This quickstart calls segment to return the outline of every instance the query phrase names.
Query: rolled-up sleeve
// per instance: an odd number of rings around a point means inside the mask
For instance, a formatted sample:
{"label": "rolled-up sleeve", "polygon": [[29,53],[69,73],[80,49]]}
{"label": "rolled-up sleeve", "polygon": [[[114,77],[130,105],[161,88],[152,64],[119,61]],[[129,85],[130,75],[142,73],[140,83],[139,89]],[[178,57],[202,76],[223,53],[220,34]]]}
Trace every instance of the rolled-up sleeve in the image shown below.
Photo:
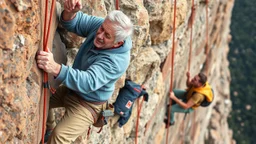
{"label": "rolled-up sleeve", "polygon": [[191,98],[195,105],[196,104],[197,104],[203,101],[204,97],[205,96],[199,93],[197,93],[193,94],[193,96]]}

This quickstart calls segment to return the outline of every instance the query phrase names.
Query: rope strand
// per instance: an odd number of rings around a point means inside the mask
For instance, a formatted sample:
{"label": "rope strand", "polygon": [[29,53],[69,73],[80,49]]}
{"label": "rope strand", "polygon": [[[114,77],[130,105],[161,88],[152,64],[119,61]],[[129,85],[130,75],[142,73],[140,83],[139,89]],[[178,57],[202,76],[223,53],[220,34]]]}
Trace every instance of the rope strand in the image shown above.
{"label": "rope strand", "polygon": [[[176,44],[175,39],[176,23],[176,0],[174,0],[174,10],[173,25],[173,33],[172,48],[172,52],[171,67],[172,65],[171,74],[170,88],[170,92],[171,92],[173,88],[173,84],[174,68],[174,64],[175,48],[175,42]],[[170,119],[171,107],[172,103],[172,99],[170,97],[169,99],[169,104],[168,108],[167,112],[168,110],[167,125],[167,129],[166,140],[166,144],[168,144],[169,131]]]}
{"label": "rope strand", "polygon": [[[191,13],[190,20],[189,20],[190,36],[190,44],[189,53],[188,68],[188,72],[190,72],[191,68],[192,51],[193,41],[193,26],[195,15],[195,9],[194,0],[192,0]],[[184,133],[185,129],[185,123],[186,113],[185,115],[181,125],[182,129],[183,139],[181,139],[181,144],[184,143],[185,135]]]}
{"label": "rope strand", "polygon": [[115,7],[116,5],[116,10],[119,10],[119,0],[116,0]]}
{"label": "rope strand", "polygon": [[190,42],[189,55],[188,66],[188,70],[189,72],[191,68],[191,64],[192,52],[193,38],[193,26],[195,15],[195,11],[194,0],[192,0],[192,2],[191,15],[189,23],[190,33]]}
{"label": "rope strand", "polygon": [[[43,50],[46,51],[47,51],[47,47],[48,43],[50,28],[51,30],[51,25],[53,13],[54,12],[53,10],[55,7],[55,0],[52,0],[51,10],[50,14],[50,18],[48,23],[48,27],[47,29],[47,24],[46,20],[47,22],[48,5],[48,1],[46,1],[45,12],[44,27],[43,44]],[[48,73],[44,72],[43,75],[43,85],[44,90],[43,93],[44,91],[43,106],[43,114],[42,131],[42,141],[40,142],[44,143],[45,124],[46,122],[46,107],[47,109],[46,105],[48,89],[49,88],[48,81]],[[47,30],[47,34],[46,32]]]}
{"label": "rope strand", "polygon": [[208,28],[209,30],[208,15],[208,5],[209,1],[207,0],[205,0],[206,8],[205,6],[206,16],[206,38],[205,42],[206,40],[206,45],[205,49],[206,53],[205,52],[206,56],[206,60],[205,67],[206,75],[208,75],[209,71],[208,72],[209,66],[209,61],[208,57],[209,51],[209,47],[208,43],[209,37],[209,33]]}
{"label": "rope strand", "polygon": [[138,140],[137,141],[138,137],[138,133],[139,125],[139,121],[140,115],[144,100],[145,100],[145,99],[144,95],[141,101],[141,102],[140,104],[140,100],[138,97],[137,102],[137,117],[136,122],[135,137],[135,144],[139,143],[137,142]]}

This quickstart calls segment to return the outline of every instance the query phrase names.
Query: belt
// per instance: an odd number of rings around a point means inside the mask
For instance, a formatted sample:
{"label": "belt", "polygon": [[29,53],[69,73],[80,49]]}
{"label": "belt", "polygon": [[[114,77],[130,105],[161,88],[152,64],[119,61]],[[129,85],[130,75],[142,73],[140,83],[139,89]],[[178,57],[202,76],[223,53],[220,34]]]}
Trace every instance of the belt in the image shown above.
{"label": "belt", "polygon": [[82,100],[78,98],[79,101],[81,105],[85,107],[89,112],[90,110],[91,115],[92,114],[94,121],[94,123],[96,123],[98,118],[98,116],[95,110],[89,105],[84,101],[82,101]]}
{"label": "belt", "polygon": [[94,120],[94,123],[96,123],[98,119],[98,115],[96,111],[87,103],[90,103],[96,105],[102,105],[106,103],[108,101],[99,102],[95,102],[83,100],[78,94],[72,91],[70,91],[70,93],[77,97],[78,100],[81,105],[85,107],[89,112],[90,110],[90,114],[91,113]]}

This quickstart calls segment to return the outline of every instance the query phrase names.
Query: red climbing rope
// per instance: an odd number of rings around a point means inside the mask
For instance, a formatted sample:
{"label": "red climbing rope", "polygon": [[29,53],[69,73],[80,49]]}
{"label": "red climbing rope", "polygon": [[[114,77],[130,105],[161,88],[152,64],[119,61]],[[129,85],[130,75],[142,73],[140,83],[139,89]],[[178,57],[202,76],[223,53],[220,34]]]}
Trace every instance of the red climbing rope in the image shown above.
{"label": "red climbing rope", "polygon": [[[51,30],[51,25],[53,13],[53,11],[55,7],[55,0],[52,0],[50,15],[50,18],[48,23],[48,27],[47,29],[47,24],[46,22],[48,18],[47,19],[48,15],[47,17],[48,11],[48,1],[46,1],[45,12],[44,27],[43,44],[43,50],[46,51],[47,51],[47,47],[48,43],[50,28]],[[43,75],[44,78],[43,79],[44,96],[43,103],[43,114],[42,131],[42,142],[44,142],[45,125],[46,121],[46,111],[47,105],[46,107],[48,88],[49,90],[48,77],[48,73],[44,72]],[[45,30],[48,29],[47,31]]]}
{"label": "red climbing rope", "polygon": [[[189,21],[189,25],[188,25],[190,29],[190,42],[189,55],[188,66],[188,70],[190,73],[191,65],[192,52],[193,38],[193,26],[195,15],[195,9],[194,0],[192,0],[191,15]],[[181,127],[183,135],[183,137],[185,136],[184,134],[185,124],[185,123],[186,113],[182,121]],[[181,139],[181,144],[182,144],[185,142],[183,141],[184,139],[185,138]]]}
{"label": "red climbing rope", "polygon": [[[172,35],[173,33],[172,48],[172,52],[171,67],[171,73],[170,88],[170,92],[171,92],[173,88],[173,84],[174,68],[174,64],[175,48],[175,39],[176,23],[176,0],[174,0],[174,9],[173,24],[173,30]],[[168,115],[167,116],[167,129],[166,140],[166,144],[168,144],[169,131],[170,119],[170,114],[171,110],[172,100],[173,99],[169,98],[169,103],[167,111]]]}
{"label": "red climbing rope", "polygon": [[147,131],[150,126],[152,121],[156,115],[159,111],[162,105],[164,105],[164,101],[165,103],[164,99],[165,98],[163,98],[158,105],[159,106],[156,106],[155,110],[152,116],[146,124],[145,127],[144,135],[146,135]]}
{"label": "red climbing rope", "polygon": [[[172,49],[173,47],[172,52],[172,57],[171,61],[172,66],[170,67],[172,67],[171,74],[171,78],[170,91],[172,91],[173,85],[173,73],[174,61],[175,45],[176,45],[175,42],[175,33],[176,17],[176,0],[174,0],[174,13],[173,30],[173,38]],[[146,133],[151,124],[152,121],[158,112],[159,112],[160,108],[164,103],[165,102],[163,98],[156,108],[151,118],[147,123],[145,126],[144,136],[145,134],[146,136]],[[170,104],[171,106],[172,101],[173,100],[169,99],[168,116],[168,128],[169,128],[170,118],[170,113],[171,109]],[[167,129],[166,142],[167,144],[168,142],[169,129]]]}
{"label": "red climbing rope", "polygon": [[[205,69],[206,75],[208,75],[209,63],[208,55],[209,53],[209,48],[208,43],[209,35],[208,28],[209,30],[208,26],[209,28],[208,19],[208,8],[209,0],[205,0],[205,3],[206,7],[205,5],[206,19],[206,40],[205,38],[206,45],[205,50],[206,58]],[[194,121],[193,119],[192,131],[192,135],[193,134],[192,136],[192,140],[194,144],[195,137],[196,119],[195,121],[196,115],[196,111],[192,112],[194,113],[193,117]]]}
{"label": "red climbing rope", "polygon": [[192,131],[192,140],[193,144],[195,143],[194,138],[195,140],[196,132],[196,128],[195,130],[196,126],[196,111],[192,112],[195,114],[193,114],[193,118]]}
{"label": "red climbing rope", "polygon": [[191,17],[190,15],[189,27],[191,32],[190,33],[190,43],[189,54],[188,67],[188,71],[190,71],[191,65],[192,51],[193,39],[192,34],[193,36],[193,26],[195,15],[195,11],[194,0],[192,0]]}
{"label": "red climbing rope", "polygon": [[205,0],[206,8],[205,6],[206,16],[206,40],[205,38],[206,43],[205,52],[206,56],[206,60],[205,67],[206,75],[208,75],[209,63],[208,55],[209,53],[209,43],[208,45],[209,39],[209,33],[208,28],[209,30],[208,15],[208,8],[209,0]]}
{"label": "red climbing rope", "polygon": [[[206,58],[205,69],[206,75],[208,75],[209,63],[208,55],[209,53],[209,48],[208,43],[209,35],[208,28],[209,30],[208,17],[208,8],[209,0],[205,0],[205,3],[206,7],[205,5],[206,19],[206,40],[205,38],[206,45],[205,50]],[[192,131],[192,135],[193,134],[192,136],[192,140],[194,144],[195,134],[196,122],[195,118],[196,120],[196,111],[192,112],[194,113],[193,117],[194,121],[193,119]]]}
{"label": "red climbing rope", "polygon": [[119,0],[116,0],[115,7],[116,5],[116,10],[119,10]]}
{"label": "red climbing rope", "polygon": [[[138,142],[137,138],[138,140],[138,134],[139,122],[140,114],[142,107],[144,99],[144,96],[140,104],[139,99],[137,99],[137,116],[136,123],[135,136],[136,134],[135,139],[135,144],[139,143]],[[115,6],[117,11],[118,9],[119,11],[119,0],[116,0]]]}
{"label": "red climbing rope", "polygon": [[141,111],[143,104],[143,102],[145,99],[144,95],[142,99],[140,104],[139,100],[140,100],[138,97],[137,102],[137,117],[136,122],[135,137],[135,144],[139,143],[137,142],[138,136],[139,121]]}

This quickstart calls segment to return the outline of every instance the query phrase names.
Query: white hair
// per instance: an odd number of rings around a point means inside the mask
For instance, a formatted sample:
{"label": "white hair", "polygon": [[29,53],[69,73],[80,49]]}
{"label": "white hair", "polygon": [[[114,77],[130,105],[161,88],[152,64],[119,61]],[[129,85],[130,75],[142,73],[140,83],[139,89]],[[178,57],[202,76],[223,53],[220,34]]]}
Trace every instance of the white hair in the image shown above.
{"label": "white hair", "polygon": [[119,42],[125,40],[127,37],[132,36],[133,32],[133,24],[128,16],[126,16],[122,11],[116,10],[111,11],[107,16],[106,19],[110,20],[112,22],[117,24],[114,25],[115,33],[115,42]]}

